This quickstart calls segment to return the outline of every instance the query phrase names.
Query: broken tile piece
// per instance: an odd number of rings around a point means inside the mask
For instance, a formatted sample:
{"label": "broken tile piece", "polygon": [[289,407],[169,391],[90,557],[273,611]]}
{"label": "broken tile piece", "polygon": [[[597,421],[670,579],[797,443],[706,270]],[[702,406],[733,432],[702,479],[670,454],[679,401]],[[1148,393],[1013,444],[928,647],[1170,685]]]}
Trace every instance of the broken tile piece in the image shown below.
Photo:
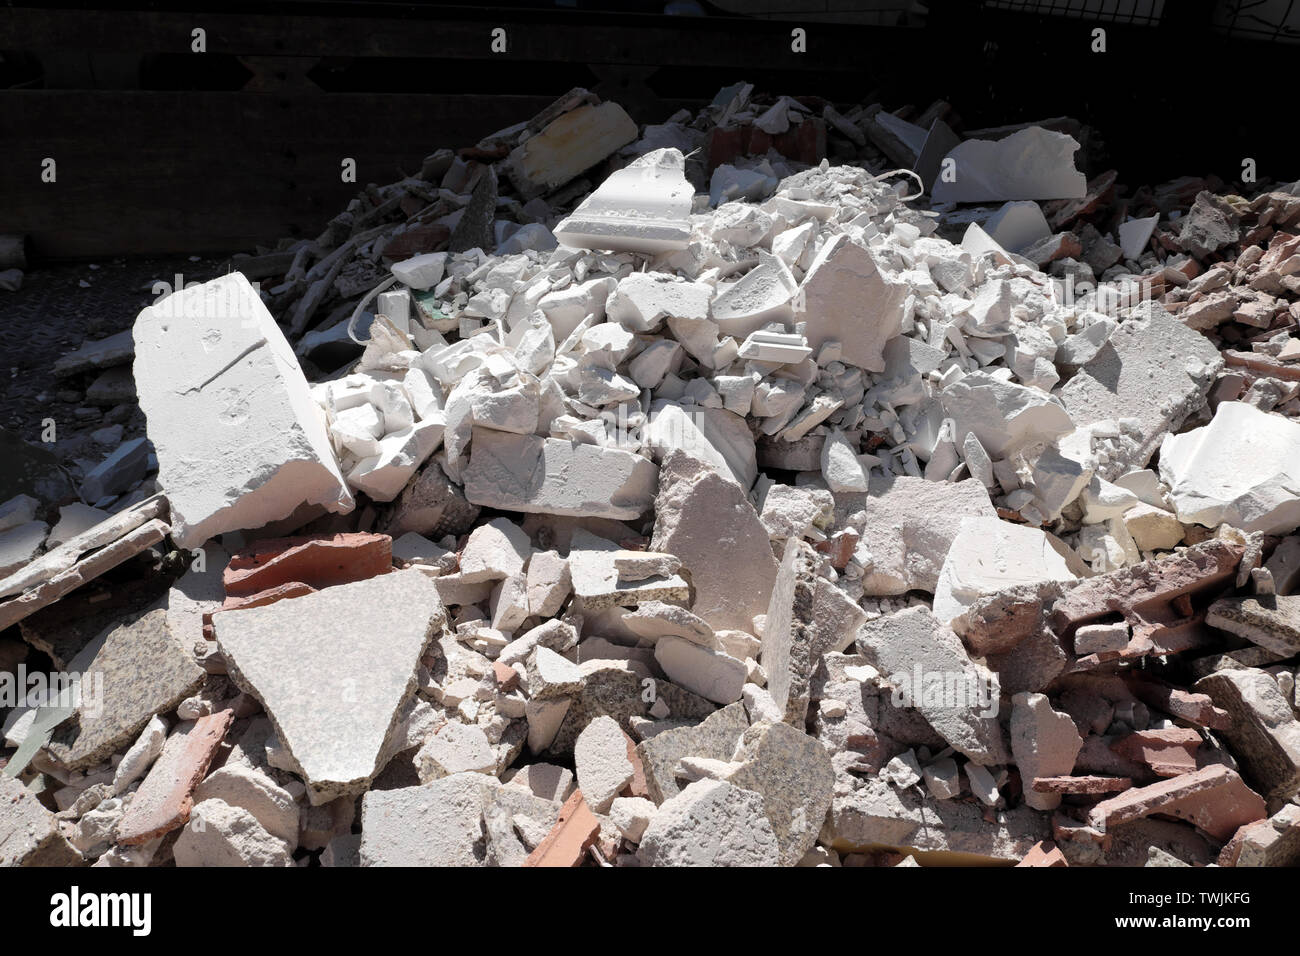
{"label": "broken tile piece", "polygon": [[998,765],[1012,762],[996,713],[998,696],[997,678],[984,667],[971,660],[958,637],[925,607],[913,607],[866,623],[857,634],[857,646],[899,692],[899,699],[904,707],[916,708],[946,742],[977,765]]}
{"label": "broken tile piece", "polygon": [[434,582],[418,570],[410,569],[332,588],[265,607],[214,614],[217,641],[233,679],[261,702],[277,728],[277,734],[306,778],[313,805],[362,791],[381,768],[378,762],[403,705],[417,686],[417,664],[445,616]]}
{"label": "broken tile piece", "polygon": [[672,147],[647,152],[612,174],[555,228],[555,238],[565,246],[623,252],[660,253],[686,248],[690,235],[690,217],[693,189],[685,176],[685,160],[680,150]]}
{"label": "broken tile piece", "polygon": [[954,164],[954,175],[950,179],[940,176],[933,186],[932,195],[935,202],[997,202],[1013,200],[1079,199],[1087,195],[1087,178],[1075,168],[1074,155],[1081,145],[1071,135],[1031,125],[999,140],[968,139],[952,149],[944,159]]}
{"label": "broken tile piece", "polygon": [[263,539],[233,554],[222,576],[226,596],[243,597],[294,582],[306,584],[316,589],[375,576],[392,571],[392,540],[388,535],[355,533],[284,538]]}
{"label": "broken tile piece", "polygon": [[76,717],[57,728],[49,745],[51,754],[68,767],[77,769],[101,762],[119,750],[126,749],[155,714],[169,712],[201,686],[206,673],[194,661],[189,646],[195,635],[187,641],[172,633],[165,610],[156,610],[107,631],[97,649],[93,641],[69,668],[80,675],[84,688]]}

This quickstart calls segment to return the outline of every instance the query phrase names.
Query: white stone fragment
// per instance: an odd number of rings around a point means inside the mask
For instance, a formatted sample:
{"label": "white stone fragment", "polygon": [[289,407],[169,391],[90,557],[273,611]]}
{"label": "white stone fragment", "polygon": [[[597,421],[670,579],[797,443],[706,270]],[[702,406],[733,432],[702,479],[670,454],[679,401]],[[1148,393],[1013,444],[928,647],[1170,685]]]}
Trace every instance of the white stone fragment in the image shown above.
{"label": "white stone fragment", "polygon": [[805,336],[758,330],[749,334],[741,345],[738,353],[740,358],[777,364],[795,364],[809,357],[813,350],[807,346]]}
{"label": "white stone fragment", "polygon": [[1126,511],[1123,516],[1123,525],[1138,549],[1145,552],[1171,550],[1181,543],[1185,534],[1184,526],[1175,515],[1161,508],[1153,507],[1143,502]]}
{"label": "white stone fragment", "polygon": [[708,319],[713,290],[707,283],[686,281],[670,274],[654,272],[635,272],[621,280],[606,302],[606,312],[609,321],[638,332],[651,332],[659,329],[667,317]]}
{"label": "white stone fragment", "polygon": [[1271,535],[1286,535],[1300,526],[1300,424],[1241,402],[1221,402],[1210,424],[1178,435],[1166,435],[1160,449],[1160,478],[1170,487],[1170,497],[1180,521],[1214,527],[1225,522],[1247,532],[1259,531]]}
{"label": "white stone fragment", "polygon": [[1072,136],[1035,126],[1020,130],[1000,140],[967,140],[950,151],[945,159],[954,162],[955,175],[951,180],[941,176],[931,189],[935,203],[1070,199],[1083,198],[1087,192],[1086,177],[1074,167],[1074,155],[1080,145]]}
{"label": "white stone fragment", "polygon": [[330,446],[324,420],[286,339],[253,287],[241,273],[236,272],[177,292],[139,313],[133,332],[136,350],[134,378],[159,462],[159,479],[170,501],[172,538],[179,547],[194,548],[220,532],[256,528],[288,516],[302,504],[318,504],[333,512],[348,512],[354,505]]}
{"label": "white stone fragment", "polygon": [[821,469],[828,488],[834,493],[845,492],[866,492],[868,488],[871,456],[860,456],[839,429],[832,429],[824,441],[821,456]]}
{"label": "white stone fragment", "polygon": [[527,595],[530,616],[539,617],[552,617],[558,614],[572,588],[571,575],[567,559],[563,558],[556,551],[540,551],[533,554],[529,562],[527,572]]}
{"label": "white stone fragment", "polygon": [[628,754],[628,740],[615,718],[601,715],[588,724],[578,736],[574,746],[574,758],[578,785],[587,803],[595,813],[608,813],[614,800],[633,778],[634,768]]}
{"label": "white stone fragment", "polygon": [[119,763],[115,771],[113,782],[113,792],[118,795],[124,792],[137,780],[141,778],[161,753],[167,736],[168,726],[161,716],[154,715]]}
{"label": "white stone fragment", "polygon": [[688,690],[716,703],[724,705],[739,700],[747,678],[747,670],[744,662],[725,653],[676,636],[663,636],[655,643],[655,659],[670,680]]}
{"label": "white stone fragment", "polygon": [[908,284],[884,277],[868,250],[844,234],[827,241],[818,254],[802,282],[803,310],[795,317],[806,324],[807,344],[816,351],[827,341],[841,342],[843,361],[874,372],[884,372],[883,346],[902,331],[904,304],[910,291]]}
{"label": "white stone fragment", "polygon": [[609,816],[624,838],[632,843],[639,843],[658,809],[653,802],[643,797],[616,797],[610,807]]}
{"label": "white stone fragment", "polygon": [[446,251],[419,255],[394,264],[391,269],[392,273],[399,281],[412,288],[420,290],[427,290],[436,286],[442,281],[448,256]]}
{"label": "white stone fragment", "polygon": [[[686,248],[690,235],[690,215],[693,190],[684,173],[685,161],[680,149],[666,148],[649,152],[612,174],[567,218],[555,228],[555,237],[565,246],[626,252],[658,253]],[[605,104],[601,107],[619,109],[616,104]]]}
{"label": "white stone fragment", "polygon": [[377,454],[363,459],[347,473],[347,484],[354,490],[364,492],[374,501],[385,502],[395,499],[415,473],[441,443],[444,430],[443,424],[438,420],[427,419],[388,434],[379,440]]}
{"label": "white stone fragment", "polygon": [[464,473],[464,493],[469,502],[505,510],[562,515],[603,517],[625,520],[638,517],[651,506],[657,482],[657,468],[649,459],[622,450],[528,435],[514,435],[475,427],[470,462]]}
{"label": "white stone fragment", "polygon": [[997,518],[963,518],[960,531],[953,541],[940,573],[935,592],[934,613],[943,622],[949,624],[980,596],[1023,584],[1032,584],[1048,581],[1071,581],[1087,575],[1087,570],[1076,554],[1057,538],[1036,528],[1014,524]]}
{"label": "white stone fragment", "polygon": [[944,410],[954,420],[956,435],[963,440],[967,433],[973,433],[992,459],[1006,458],[1009,453],[1033,441],[1048,442],[1073,430],[1074,424],[1059,401],[1040,390],[1004,381],[984,372],[973,372],[944,388],[940,394]]}
{"label": "white stone fragment", "polygon": [[1120,224],[1118,228],[1118,235],[1123,257],[1127,260],[1137,260],[1145,249],[1158,223],[1159,215],[1128,220]]}
{"label": "white stone fragment", "polygon": [[711,303],[712,320],[723,334],[741,338],[774,322],[784,325],[793,319],[792,302],[800,289],[789,269],[781,259],[760,250],[758,254],[759,263],[736,282],[719,291]]}
{"label": "white stone fragment", "polygon": [[1051,235],[1052,231],[1038,203],[1033,201],[1016,201],[1006,203],[984,224],[983,229],[1001,248],[1015,252]]}
{"label": "white stone fragment", "polygon": [[478,527],[472,532],[460,556],[460,571],[462,580],[468,583],[504,579],[523,572],[532,550],[527,534],[517,525],[505,518],[497,518]]}

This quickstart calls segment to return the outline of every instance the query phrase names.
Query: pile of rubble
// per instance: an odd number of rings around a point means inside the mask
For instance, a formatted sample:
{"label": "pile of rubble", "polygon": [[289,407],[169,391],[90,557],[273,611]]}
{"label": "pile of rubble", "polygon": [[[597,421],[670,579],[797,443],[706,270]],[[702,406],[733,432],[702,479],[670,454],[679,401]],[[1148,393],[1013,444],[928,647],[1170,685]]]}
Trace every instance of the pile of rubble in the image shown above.
{"label": "pile of rubble", "polygon": [[[0,682],[48,663],[78,683],[10,710],[4,724],[0,862],[138,865],[924,865],[976,861],[1035,865],[1281,865],[1300,861],[1300,734],[1295,661],[1300,645],[1300,355],[1295,334],[1300,187],[1227,200],[1193,182],[1179,188],[1190,207],[1171,218],[1162,194],[1119,200],[1113,173],[1089,181],[1073,167],[1078,140],[1051,122],[960,139],[943,119],[780,99],[759,107],[744,85],[725,90],[707,110],[640,131],[617,106],[580,91],[468,151],[430,156],[419,176],[365,194],[315,242],[295,244],[145,308],[126,342],[147,431],[90,471],[51,533],[42,501],[22,495],[1,509]],[[610,172],[593,192],[582,175],[602,161]]]}

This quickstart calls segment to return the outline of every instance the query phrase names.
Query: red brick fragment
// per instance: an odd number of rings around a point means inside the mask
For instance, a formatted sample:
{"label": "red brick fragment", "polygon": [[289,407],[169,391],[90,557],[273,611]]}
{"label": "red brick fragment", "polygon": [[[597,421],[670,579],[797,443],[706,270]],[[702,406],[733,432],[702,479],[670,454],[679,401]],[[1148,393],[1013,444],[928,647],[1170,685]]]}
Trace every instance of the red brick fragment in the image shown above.
{"label": "red brick fragment", "polygon": [[163,751],[136,792],[118,827],[117,842],[123,845],[142,844],[183,826],[189,819],[193,804],[193,791],[204,778],[211,761],[234,720],[234,711],[226,710],[197,719],[191,724],[183,724],[167,738]]}
{"label": "red brick fragment", "polygon": [[1203,741],[1201,735],[1193,730],[1185,728],[1172,728],[1163,730],[1149,730],[1132,733],[1112,743],[1111,749],[1122,756],[1148,766],[1159,776],[1170,777],[1195,771],[1197,767],[1197,751]]}
{"label": "red brick fragment", "polygon": [[1132,778],[1094,775],[1078,776],[1035,777],[1031,786],[1035,792],[1080,795],[1089,795],[1118,792],[1130,789],[1133,784]]}
{"label": "red brick fragment", "polygon": [[317,589],[367,579],[392,570],[391,536],[358,532],[270,539],[257,542],[233,556],[222,577],[227,596],[245,597],[298,581]]}
{"label": "red brick fragment", "polygon": [[1120,824],[1155,814],[1170,816],[1190,822],[1216,839],[1226,842],[1242,825],[1265,818],[1266,810],[1263,798],[1245,784],[1235,771],[1220,765],[1215,765],[1143,787],[1132,789],[1097,804],[1089,813],[1089,822],[1093,827],[1104,830]]}
{"label": "red brick fragment", "polygon": [[1058,847],[1051,841],[1038,841],[1015,866],[1017,867],[1068,867],[1068,863],[1064,855]]}
{"label": "red brick fragment", "polygon": [[556,824],[544,839],[532,852],[524,863],[524,867],[576,867],[582,864],[590,847],[594,844],[600,834],[600,824],[587,805],[580,790],[575,790],[561,808]]}
{"label": "red brick fragment", "polygon": [[493,665],[493,674],[499,690],[504,693],[509,693],[519,686],[520,680],[518,672],[513,668],[497,660]]}

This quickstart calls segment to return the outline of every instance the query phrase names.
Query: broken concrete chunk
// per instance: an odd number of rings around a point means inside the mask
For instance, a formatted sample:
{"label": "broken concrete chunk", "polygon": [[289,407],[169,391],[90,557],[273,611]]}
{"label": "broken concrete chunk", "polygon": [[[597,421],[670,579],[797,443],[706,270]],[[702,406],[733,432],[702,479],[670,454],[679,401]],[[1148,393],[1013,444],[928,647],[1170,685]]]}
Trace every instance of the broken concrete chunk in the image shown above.
{"label": "broken concrete chunk", "polygon": [[370,790],[362,800],[362,832],[360,858],[361,866],[482,866],[486,853],[482,819],[486,802],[499,782],[482,773],[457,773],[420,786],[389,790]]}
{"label": "broken concrete chunk", "polygon": [[607,813],[614,799],[632,780],[635,768],[629,757],[629,741],[616,720],[608,716],[595,718],[579,735],[573,750],[578,783],[584,797],[593,811],[602,814]]}
{"label": "broken concrete chunk", "polygon": [[929,481],[907,476],[878,476],[873,479],[870,493],[860,501],[864,519],[851,521],[856,528],[860,523],[858,550],[869,561],[864,561],[863,590],[868,595],[896,595],[915,589],[934,592],[940,572],[966,517],[996,518],[996,513],[985,488],[976,480],[969,479],[954,483]]}
{"label": "broken concrete chunk", "polygon": [[[307,782],[313,805],[363,791],[380,768],[379,759],[407,698],[415,692],[417,664],[445,615],[433,580],[412,568],[263,607],[214,614],[216,636],[233,680],[262,703]],[[322,710],[319,700],[329,699],[333,706]]]}
{"label": "broken concrete chunk", "polygon": [[98,641],[87,647],[69,669],[81,675],[80,703],[74,719],[59,726],[49,744],[51,754],[68,767],[78,769],[100,762],[132,743],[155,714],[169,712],[201,686],[206,673],[194,662],[188,642],[172,632],[164,609],[156,609],[135,620],[112,628]]}
{"label": "broken concrete chunk", "polygon": [[644,767],[647,789],[651,798],[660,804],[680,792],[675,770],[681,759],[687,756],[729,761],[749,724],[744,705],[737,703],[721,708],[694,725],[674,727],[660,732],[638,744],[636,752]]}
{"label": "broken concrete chunk", "polygon": [[835,776],[830,754],[820,742],[785,723],[755,725],[744,733],[740,750],[741,766],[726,778],[731,785],[760,794],[764,814],[775,833],[779,847],[781,865],[794,865],[814,845],[831,802]]}
{"label": "broken concrete chunk", "polygon": [[[1023,781],[1040,777],[1063,776],[1071,773],[1083,742],[1070,716],[1054,711],[1045,695],[1021,693],[1014,696],[1010,725],[1011,749]],[[1051,810],[1060,805],[1060,795],[1040,793],[1032,788],[1025,788],[1024,796],[1027,805],[1040,810]]]}
{"label": "broken concrete chunk", "polygon": [[662,804],[643,835],[638,854],[643,864],[650,866],[775,866],[780,864],[781,856],[777,836],[763,812],[763,801],[760,795],[720,780],[698,780]]}
{"label": "broken concrete chunk", "polygon": [[60,829],[58,819],[42,805],[36,794],[32,793],[20,781],[0,773],[0,867],[61,866],[82,865],[81,855],[70,845]]}
{"label": "broken concrete chunk", "polygon": [[497,518],[476,528],[471,534],[460,556],[460,577],[466,583],[471,583],[509,578],[523,571],[532,551],[528,536],[516,524],[505,518]]}
{"label": "broken concrete chunk", "polygon": [[1109,454],[1109,460],[1098,468],[1099,477],[1112,481],[1125,472],[1144,467],[1160,445],[1163,435],[1180,427],[1200,407],[1223,362],[1214,344],[1173,317],[1155,302],[1144,302],[1134,308],[1132,317],[1121,324],[1103,347],[1056,393],[1077,428],[1101,422],[1136,418],[1137,429],[1111,442],[1116,446]]}
{"label": "broken concrete chunk", "polygon": [[640,580],[621,580],[615,565],[616,556],[623,553],[616,543],[577,528],[573,534],[568,558],[576,606],[584,612],[593,612],[612,606],[632,606],[644,601],[685,600],[689,597],[689,585],[685,579],[675,574],[651,577]]}
{"label": "broken concrete chunk", "polygon": [[[159,463],[159,478],[171,502],[174,540],[182,547],[194,548],[219,532],[259,527],[290,515],[303,503],[320,505],[333,512],[349,512],[354,503],[336,463],[322,417],[287,340],[247,279],[237,271],[204,284],[181,290],[139,313],[133,333],[136,344],[135,379]],[[201,322],[201,333],[195,331],[195,318]]]}
{"label": "broken concrete chunk", "polygon": [[571,695],[581,690],[584,678],[581,670],[578,666],[549,648],[539,644],[528,658],[528,691],[530,700],[538,701]]}
{"label": "broken concrete chunk", "polygon": [[1088,574],[1087,568],[1073,551],[1053,535],[1034,528],[1012,524],[997,518],[962,518],[961,530],[954,539],[942,566],[935,589],[934,614],[949,624],[980,596],[1021,585],[1052,581],[1072,581]]}
{"label": "broken concrete chunk", "polygon": [[[733,482],[721,477],[716,471],[685,452],[674,451],[665,456],[660,471],[659,492],[655,502],[655,526],[650,545],[653,550],[674,554],[690,573],[695,598],[692,611],[715,628],[749,629],[756,614],[765,613],[777,568],[764,527],[744,492]],[[718,561],[718,555],[728,555],[728,561]]]}
{"label": "broken concrete chunk", "polygon": [[242,807],[230,805],[219,799],[208,799],[195,805],[190,819],[174,845],[173,851],[177,867],[291,867],[295,865],[291,853],[292,845],[267,831],[252,812]]}
{"label": "broken concrete chunk", "polygon": [[1254,668],[1223,669],[1201,679],[1194,685],[1196,690],[1208,694],[1216,706],[1228,712],[1232,723],[1220,731],[1240,763],[1249,780],[1270,800],[1287,800],[1300,791],[1300,724],[1291,705],[1269,673]]}
{"label": "broken concrete chunk", "polygon": [[454,774],[471,772],[495,776],[498,759],[485,732],[477,725],[465,724],[452,720],[445,724],[424,742],[413,759],[422,785]]}
{"label": "broken concrete chunk", "polygon": [[723,652],[676,636],[664,635],[655,642],[655,659],[669,679],[686,689],[718,704],[728,704],[739,700],[747,675],[746,663]]}
{"label": "broken concrete chunk", "polygon": [[1209,425],[1182,434],[1166,436],[1161,446],[1160,477],[1170,487],[1170,497],[1180,521],[1213,527],[1226,522],[1246,532],[1259,531],[1268,534],[1288,534],[1300,526],[1300,425],[1240,402],[1222,402]]}
{"label": "broken concrete chunk", "polygon": [[896,699],[904,707],[917,709],[942,738],[976,765],[999,765],[1012,761],[996,716],[999,692],[996,675],[970,658],[958,637],[925,607],[913,607],[865,624],[858,633],[856,644],[895,689]]}
{"label": "broken concrete chunk", "polygon": [[1206,612],[1206,624],[1239,636],[1286,658],[1300,652],[1300,595],[1259,595],[1255,597],[1227,597],[1214,602]]}
{"label": "broken concrete chunk", "polygon": [[656,488],[657,468],[649,459],[618,449],[474,428],[471,462],[465,470],[465,497],[473,503],[511,511],[627,519],[634,519],[650,508]]}

